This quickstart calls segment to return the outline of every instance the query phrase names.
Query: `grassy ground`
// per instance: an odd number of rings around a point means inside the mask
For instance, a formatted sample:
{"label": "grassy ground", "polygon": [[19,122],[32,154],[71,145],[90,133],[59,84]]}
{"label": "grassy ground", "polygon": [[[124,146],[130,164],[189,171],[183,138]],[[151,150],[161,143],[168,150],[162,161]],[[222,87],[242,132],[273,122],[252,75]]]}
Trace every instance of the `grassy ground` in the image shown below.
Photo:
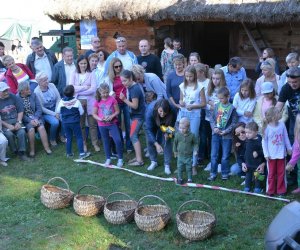
{"label": "grassy ground", "polygon": [[[52,156],[48,156],[40,150],[34,162],[23,163],[16,159],[9,160],[9,167],[0,169],[0,249],[139,249],[264,249],[264,236],[267,228],[275,216],[285,204],[281,202],[220,191],[180,187],[173,183],[145,178],[122,171],[107,169],[88,164],[78,164],[65,157],[63,145],[59,145]],[[54,176],[63,177],[69,184],[71,189],[75,192],[83,185],[90,184],[98,186],[101,190],[101,194],[105,196],[117,191],[126,193],[137,200],[148,194],[158,195],[165,200],[172,210],[172,220],[164,230],[154,233],[147,233],[139,230],[134,223],[116,226],[107,223],[103,215],[87,218],[81,217],[75,214],[72,206],[61,210],[51,210],[44,207],[40,201],[40,187]],[[182,237],[177,230],[175,216],[177,210],[182,203],[194,199],[199,199],[210,204],[217,216],[217,225],[211,237],[203,242],[189,242]],[[233,188],[241,189],[241,178],[233,177],[228,182],[217,181],[213,184]],[[200,171],[194,181],[197,183],[207,183],[208,172]],[[91,160],[104,162],[103,152],[90,156]],[[153,171],[153,175],[165,176],[161,166]],[[138,168],[131,168],[141,172],[147,172],[146,167]],[[63,187],[63,183],[56,182]]]}

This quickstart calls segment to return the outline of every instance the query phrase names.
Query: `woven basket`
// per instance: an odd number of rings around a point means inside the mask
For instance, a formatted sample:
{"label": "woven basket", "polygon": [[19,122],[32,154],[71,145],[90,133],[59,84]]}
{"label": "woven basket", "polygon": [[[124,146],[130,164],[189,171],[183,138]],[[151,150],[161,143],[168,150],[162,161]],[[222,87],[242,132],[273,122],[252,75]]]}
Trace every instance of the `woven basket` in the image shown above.
{"label": "woven basket", "polygon": [[[137,202],[133,200],[132,199],[131,197],[126,194],[120,192],[116,192],[111,194],[107,197],[107,201],[104,207],[104,215],[107,221],[112,224],[124,224],[129,222],[133,220],[134,216],[134,212],[137,206]],[[110,197],[116,195],[116,194],[120,194],[127,197],[129,199],[125,200],[117,200],[109,202],[108,201]]]}
{"label": "woven basket", "polygon": [[[216,224],[216,218],[215,214],[210,206],[206,203],[202,201],[196,200],[192,200],[184,203],[180,206],[177,212],[176,216],[177,226],[179,231],[182,236],[192,241],[199,240],[203,240],[211,235],[212,231]],[[212,213],[204,211],[198,210],[191,210],[180,212],[183,206],[195,202],[207,206]]]}
{"label": "woven basket", "polygon": [[104,197],[98,195],[80,194],[80,191],[87,187],[91,187],[99,190],[99,188],[95,186],[91,185],[84,185],[84,186],[80,188],[74,198],[73,205],[73,207],[76,213],[81,216],[93,216],[103,211],[103,208],[106,201]]}
{"label": "woven basket", "polygon": [[[47,183],[47,184],[43,185],[41,189],[41,202],[48,208],[52,209],[56,209],[63,208],[68,206],[72,200],[74,196],[74,193],[69,189],[69,185],[68,184],[63,178],[59,177],[55,177],[50,179]],[[67,187],[67,189],[65,189],[55,186],[48,184],[52,181],[56,179],[58,179],[64,182]]]}
{"label": "woven basket", "polygon": [[[164,200],[157,196],[153,195],[147,195],[143,197],[138,201],[137,209],[136,207],[135,211],[135,215],[134,218],[138,228],[144,231],[150,232],[154,231],[158,231],[164,228],[170,219],[171,217],[170,213],[170,209],[169,207]],[[146,199],[144,198],[155,198],[159,200],[165,204],[163,205],[159,204],[153,205],[140,205],[142,204],[142,200]]]}

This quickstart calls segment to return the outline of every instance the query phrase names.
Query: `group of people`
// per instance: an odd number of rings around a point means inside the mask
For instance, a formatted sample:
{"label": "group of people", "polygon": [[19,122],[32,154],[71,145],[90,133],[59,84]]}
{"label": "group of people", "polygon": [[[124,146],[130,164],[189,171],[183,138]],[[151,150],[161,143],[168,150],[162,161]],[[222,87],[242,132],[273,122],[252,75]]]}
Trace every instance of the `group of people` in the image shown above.
{"label": "group of people", "polygon": [[[278,63],[271,48],[265,49],[258,65],[257,69],[260,76],[255,83],[247,77],[246,72],[239,57],[232,57],[226,66],[216,65],[213,69],[202,63],[198,52],[193,52],[186,56],[179,40],[165,39],[163,51],[160,58],[150,52],[150,43],[144,39],[139,42],[140,55],[136,56],[133,52],[127,49],[127,39],[119,36],[116,40],[116,50],[110,54],[102,48],[99,37],[92,37],[91,42],[92,48],[74,60],[73,48],[65,47],[62,52],[62,60],[58,62],[54,54],[45,48],[40,40],[34,37],[31,42],[32,53],[28,56],[26,64],[15,63],[14,58],[1,52],[4,46],[0,42],[0,67],[5,68],[0,85],[0,114],[2,127],[0,137],[0,165],[7,166],[6,145],[23,160],[28,160],[26,153],[26,141],[28,137],[30,159],[35,157],[35,137],[38,132],[46,154],[51,154],[58,140],[66,144],[66,157],[73,157],[72,140],[75,135],[80,159],[89,157],[87,138],[91,137],[91,143],[96,153],[100,151],[100,139],[102,142],[106,158],[105,165],[110,166],[113,155],[118,158],[117,167],[124,167],[123,151],[134,152],[136,156],[127,163],[131,166],[144,166],[142,146],[139,137],[141,130],[145,131],[147,147],[145,151],[151,162],[146,170],[151,171],[157,167],[159,154],[164,154],[164,173],[170,175],[172,154],[177,158],[177,184],[184,183],[182,172],[186,168],[187,182],[192,182],[192,176],[197,174],[197,168],[206,158],[210,160],[210,173],[208,180],[213,181],[217,178],[219,164],[222,180],[226,181],[233,173],[245,177],[245,191],[252,191],[261,193],[263,178],[267,179],[266,191],[268,195],[286,195],[286,170],[293,171],[299,157],[300,147],[300,81],[299,54],[291,53],[286,57],[287,69],[279,76]],[[237,162],[230,167],[230,155],[233,151]],[[286,154],[292,155],[289,163],[285,166]],[[300,194],[300,187],[292,192]]]}

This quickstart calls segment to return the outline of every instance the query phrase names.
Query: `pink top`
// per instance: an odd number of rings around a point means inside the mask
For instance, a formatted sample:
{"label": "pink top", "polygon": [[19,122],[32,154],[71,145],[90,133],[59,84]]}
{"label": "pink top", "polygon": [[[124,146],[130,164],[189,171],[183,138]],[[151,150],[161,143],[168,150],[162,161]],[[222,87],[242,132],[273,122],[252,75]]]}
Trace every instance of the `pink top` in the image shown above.
{"label": "pink top", "polygon": [[290,158],[289,164],[292,164],[290,165],[295,166],[297,163],[300,157],[300,147],[298,139],[295,138],[295,141],[293,145],[292,153],[291,160]]}
{"label": "pink top", "polygon": [[[100,119],[102,119],[107,116],[110,115],[112,115],[115,111],[114,107],[117,103],[116,99],[113,97],[109,96],[106,100],[95,101],[94,103],[94,107],[98,109],[98,114],[97,114]],[[100,121],[98,119],[98,126],[109,126],[117,123],[117,117],[115,117],[112,121],[108,122]]]}
{"label": "pink top", "polygon": [[113,86],[113,90],[115,93],[117,102],[120,103],[125,103],[119,98],[121,91],[125,96],[126,98],[126,87],[122,84],[120,76],[116,76],[114,79]]}
{"label": "pink top", "polygon": [[268,109],[273,106],[272,100],[266,100],[266,99],[264,96],[262,99],[261,114],[262,118],[265,118],[265,114]]}

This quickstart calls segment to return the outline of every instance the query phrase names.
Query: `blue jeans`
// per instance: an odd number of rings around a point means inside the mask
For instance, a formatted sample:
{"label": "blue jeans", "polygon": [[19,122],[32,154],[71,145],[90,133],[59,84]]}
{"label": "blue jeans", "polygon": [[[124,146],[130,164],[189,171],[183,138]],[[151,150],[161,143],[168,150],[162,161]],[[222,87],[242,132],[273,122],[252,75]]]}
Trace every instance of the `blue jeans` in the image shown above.
{"label": "blue jeans", "polygon": [[229,162],[230,154],[232,146],[232,139],[224,139],[222,136],[215,134],[212,135],[211,157],[211,176],[215,177],[217,174],[218,163],[220,148],[220,146],[222,150],[221,165],[221,172],[222,176],[228,176],[229,172]]}
{"label": "blue jeans", "polygon": [[84,153],[83,142],[83,138],[80,123],[78,122],[76,123],[64,123],[64,127],[66,135],[67,140],[66,147],[67,154],[72,154],[72,144],[73,134],[75,135],[78,149],[80,154],[82,154]]}
{"label": "blue jeans", "polygon": [[[50,126],[50,134],[49,136],[51,141],[55,141],[57,136],[58,129],[60,124],[60,120],[59,120],[54,116],[46,114],[44,114],[43,117],[46,123],[47,122]],[[61,135],[64,135],[63,128],[62,124],[61,127],[61,132],[60,130]]]}
{"label": "blue jeans", "polygon": [[113,139],[114,143],[115,143],[118,156],[118,159],[123,159],[123,144],[120,137],[119,130],[118,126],[115,124],[108,126],[99,126],[99,129],[101,134],[102,142],[103,144],[106,157],[106,159],[110,159],[111,157],[111,144],[110,135]]}
{"label": "blue jeans", "polygon": [[118,118],[119,125],[120,129],[121,139],[123,142],[123,137],[121,128],[122,120],[122,114],[123,114],[125,130],[126,150],[132,150],[133,148],[130,138],[130,115],[129,110],[127,104],[123,103],[118,103],[120,111]]}
{"label": "blue jeans", "polygon": [[[164,151],[164,165],[170,165],[171,161],[172,153],[172,141],[171,139],[165,140],[165,138],[162,133],[157,133],[161,135],[162,140],[161,145]],[[151,143],[147,142],[147,147],[149,155],[150,160],[156,162],[157,162],[157,152],[155,147],[153,143]],[[159,129],[158,132],[160,131]]]}

